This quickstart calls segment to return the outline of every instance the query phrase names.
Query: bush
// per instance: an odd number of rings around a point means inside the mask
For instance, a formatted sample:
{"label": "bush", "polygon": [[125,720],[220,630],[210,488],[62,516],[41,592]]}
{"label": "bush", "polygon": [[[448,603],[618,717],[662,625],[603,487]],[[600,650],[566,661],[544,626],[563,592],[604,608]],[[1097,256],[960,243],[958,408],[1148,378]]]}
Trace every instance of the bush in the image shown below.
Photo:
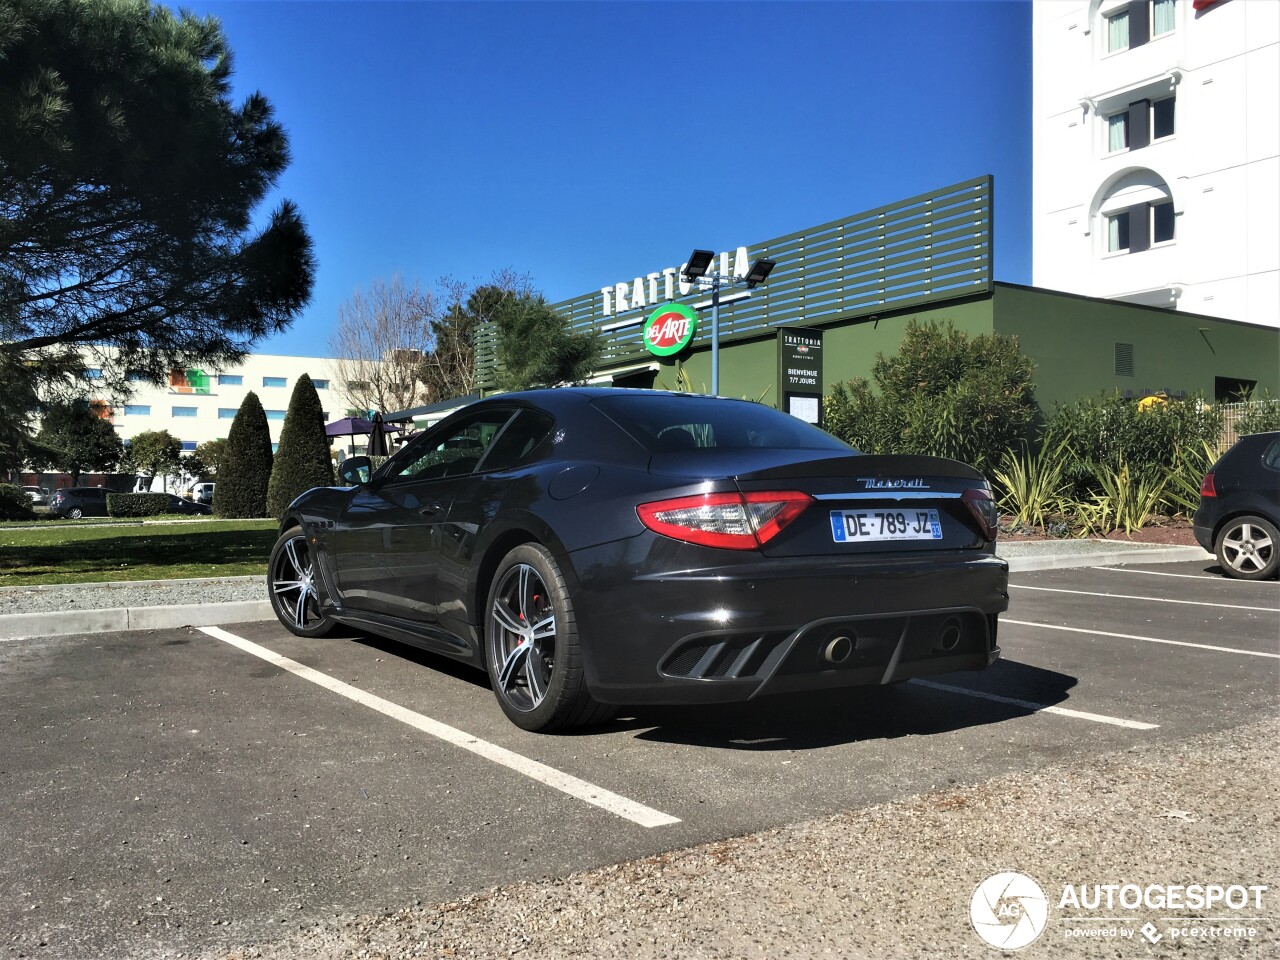
{"label": "bush", "polygon": [[1237,437],[1256,433],[1280,430],[1280,399],[1275,399],[1264,393],[1263,397],[1252,397],[1245,402],[1243,410],[1236,424]]}
{"label": "bush", "polygon": [[107,514],[113,517],[130,517],[163,515],[168,512],[169,498],[167,494],[144,493],[108,493],[107,498]]}
{"label": "bush", "polygon": [[964,460],[984,472],[999,464],[1006,453],[1029,439],[1039,415],[1032,382],[1033,360],[1020,353],[1016,338],[993,334],[971,338],[949,323],[922,323],[909,321],[898,354],[892,357],[877,356],[872,375],[876,387],[862,377],[836,386],[824,402],[826,430],[865,452],[925,454]]}
{"label": "bush", "polygon": [[269,428],[264,411],[255,393],[250,391],[245,397],[230,428],[225,459],[219,470],[214,509],[218,516],[229,518],[254,518],[267,516],[267,496],[273,461]]}
{"label": "bush", "polygon": [[7,520],[31,520],[36,518],[31,498],[17,485],[9,484],[0,484],[0,519]]}
{"label": "bush", "polygon": [[304,373],[297,381],[292,394],[270,478],[267,500],[269,514],[278,519],[298,495],[314,487],[334,485],[334,476],[329,451],[329,439],[326,435],[322,405],[311,379]]}
{"label": "bush", "polygon": [[1045,443],[1055,446],[1063,445],[1069,452],[1063,474],[1075,498],[1084,500],[1101,491],[1098,477],[1105,471],[1126,474],[1134,483],[1163,480],[1203,449],[1205,444],[1217,444],[1224,418],[1219,410],[1203,403],[1199,398],[1167,400],[1140,408],[1138,404],[1115,393],[1059,405],[1045,430]]}

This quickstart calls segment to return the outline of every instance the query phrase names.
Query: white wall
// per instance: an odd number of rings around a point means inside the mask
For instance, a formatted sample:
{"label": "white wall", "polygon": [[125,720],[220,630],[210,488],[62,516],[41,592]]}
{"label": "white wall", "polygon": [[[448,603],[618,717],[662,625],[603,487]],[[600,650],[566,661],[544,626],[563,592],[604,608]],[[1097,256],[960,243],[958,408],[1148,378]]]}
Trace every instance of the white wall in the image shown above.
{"label": "white wall", "polygon": [[[1280,3],[1275,0],[1221,0],[1200,11],[1193,10],[1191,0],[1178,0],[1175,30],[1132,49],[1107,54],[1104,14],[1127,4],[1113,0],[1036,0],[1033,9],[1033,284],[1046,288],[1167,305],[1191,312],[1280,326]],[[1096,202],[1115,179],[1132,179],[1135,171],[1153,171],[1175,201],[1175,240],[1133,254],[1109,254],[1106,248],[1106,226]],[[1105,115],[1143,97],[1160,97],[1172,91],[1177,99],[1175,135],[1142,148],[1107,154]]]}

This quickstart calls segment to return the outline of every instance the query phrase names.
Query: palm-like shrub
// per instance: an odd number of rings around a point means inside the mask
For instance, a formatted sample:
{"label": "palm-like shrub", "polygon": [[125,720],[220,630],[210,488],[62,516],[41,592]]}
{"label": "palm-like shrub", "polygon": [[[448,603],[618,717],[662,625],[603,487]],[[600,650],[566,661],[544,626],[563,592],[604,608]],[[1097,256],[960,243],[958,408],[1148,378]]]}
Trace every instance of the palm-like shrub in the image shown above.
{"label": "palm-like shrub", "polygon": [[296,382],[291,398],[270,477],[266,508],[272,517],[280,518],[288,506],[299,494],[318,486],[332,485],[334,480],[321,403],[311,379],[304,373]]}

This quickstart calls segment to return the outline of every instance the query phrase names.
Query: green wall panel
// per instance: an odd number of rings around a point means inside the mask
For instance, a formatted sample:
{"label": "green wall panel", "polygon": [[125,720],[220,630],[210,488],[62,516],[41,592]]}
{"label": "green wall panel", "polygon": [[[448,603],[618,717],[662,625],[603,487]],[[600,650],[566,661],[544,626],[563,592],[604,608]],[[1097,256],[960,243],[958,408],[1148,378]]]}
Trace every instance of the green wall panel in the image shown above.
{"label": "green wall panel", "polygon": [[[1216,377],[1251,380],[1280,395],[1280,331],[1202,316],[997,283],[993,296],[996,332],[1017,336],[1022,350],[1036,360],[1035,383],[1042,408],[1050,412],[1054,404],[1105,391],[1132,391],[1136,397],[1147,391],[1184,391],[1213,399]],[[1116,342],[1133,345],[1133,376],[1116,376],[1115,365]]]}

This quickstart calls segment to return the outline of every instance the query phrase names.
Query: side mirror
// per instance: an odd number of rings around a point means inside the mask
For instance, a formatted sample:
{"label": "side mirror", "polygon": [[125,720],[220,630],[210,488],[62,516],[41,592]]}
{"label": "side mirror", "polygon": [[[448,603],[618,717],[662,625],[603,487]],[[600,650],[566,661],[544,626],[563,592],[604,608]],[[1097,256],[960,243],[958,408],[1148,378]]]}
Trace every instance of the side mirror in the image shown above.
{"label": "side mirror", "polygon": [[338,468],[337,474],[340,481],[349,486],[368,484],[373,471],[372,463],[367,456],[354,456],[346,459]]}

